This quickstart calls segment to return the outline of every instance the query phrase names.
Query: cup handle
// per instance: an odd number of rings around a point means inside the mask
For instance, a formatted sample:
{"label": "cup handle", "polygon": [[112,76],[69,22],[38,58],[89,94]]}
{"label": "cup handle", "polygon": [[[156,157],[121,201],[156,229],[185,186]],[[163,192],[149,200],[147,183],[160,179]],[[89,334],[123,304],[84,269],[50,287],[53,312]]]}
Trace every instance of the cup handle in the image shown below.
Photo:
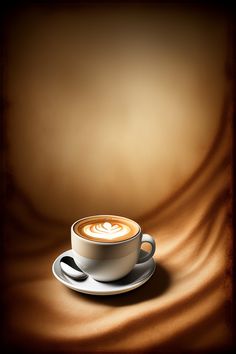
{"label": "cup handle", "polygon": [[145,254],[142,254],[140,253],[137,264],[138,263],[142,263],[145,262],[151,258],[154,255],[156,247],[154,239],[149,235],[147,234],[143,234],[141,240],[141,244],[146,242],[150,244],[152,248],[150,252]]}

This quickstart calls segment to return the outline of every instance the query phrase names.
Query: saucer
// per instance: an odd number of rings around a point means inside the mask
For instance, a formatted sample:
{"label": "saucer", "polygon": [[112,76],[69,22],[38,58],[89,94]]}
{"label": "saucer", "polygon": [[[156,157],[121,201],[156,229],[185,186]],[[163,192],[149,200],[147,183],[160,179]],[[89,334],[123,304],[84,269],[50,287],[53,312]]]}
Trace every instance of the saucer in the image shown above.
{"label": "saucer", "polygon": [[[145,262],[144,263],[136,264],[132,271],[127,275],[121,279],[111,282],[100,282],[95,280],[90,276],[84,280],[75,280],[69,277],[62,272],[60,264],[60,260],[65,256],[69,256],[73,258],[72,250],[68,250],[63,253],[57,257],[52,266],[52,271],[57,280],[69,288],[82,293],[94,295],[113,295],[127,292],[139,287],[147,281],[153,274],[155,270],[156,266],[154,259],[152,258]],[[140,252],[146,252],[142,250]]]}

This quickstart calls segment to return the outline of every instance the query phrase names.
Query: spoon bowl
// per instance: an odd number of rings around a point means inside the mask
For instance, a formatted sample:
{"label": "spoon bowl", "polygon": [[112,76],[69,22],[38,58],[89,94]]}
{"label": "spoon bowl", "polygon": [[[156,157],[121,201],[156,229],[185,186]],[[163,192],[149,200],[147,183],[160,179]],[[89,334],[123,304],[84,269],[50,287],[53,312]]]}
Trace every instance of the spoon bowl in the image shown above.
{"label": "spoon bowl", "polygon": [[73,258],[69,256],[64,256],[60,261],[61,270],[62,270],[64,274],[65,274],[71,278],[77,280],[85,280],[88,276],[88,275],[81,271],[81,270],[75,263]]}

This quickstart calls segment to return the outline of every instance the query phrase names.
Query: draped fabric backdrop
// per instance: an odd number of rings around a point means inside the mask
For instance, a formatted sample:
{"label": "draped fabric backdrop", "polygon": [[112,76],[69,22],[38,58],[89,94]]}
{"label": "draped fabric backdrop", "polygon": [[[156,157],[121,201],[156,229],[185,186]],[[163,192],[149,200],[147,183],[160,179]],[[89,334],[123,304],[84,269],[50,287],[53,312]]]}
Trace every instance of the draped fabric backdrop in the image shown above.
{"label": "draped fabric backdrop", "polygon": [[[13,9],[8,13],[5,23],[5,65],[4,72],[5,126],[6,218],[4,235],[5,275],[6,340],[9,346],[30,351],[80,352],[143,351],[173,350],[177,351],[206,350],[230,346],[231,339],[230,317],[232,240],[230,219],[231,203],[231,113],[232,109],[228,71],[230,52],[227,18],[223,12],[213,9],[190,6],[158,5],[64,5],[51,6],[35,5]],[[157,246],[155,257],[157,268],[152,278],[143,286],[129,293],[115,296],[96,297],[73,292],[62,285],[52,276],[51,267],[54,260],[60,253],[70,248],[70,225],[78,218],[95,214],[116,214],[132,218],[140,223],[144,231],[154,236]]]}

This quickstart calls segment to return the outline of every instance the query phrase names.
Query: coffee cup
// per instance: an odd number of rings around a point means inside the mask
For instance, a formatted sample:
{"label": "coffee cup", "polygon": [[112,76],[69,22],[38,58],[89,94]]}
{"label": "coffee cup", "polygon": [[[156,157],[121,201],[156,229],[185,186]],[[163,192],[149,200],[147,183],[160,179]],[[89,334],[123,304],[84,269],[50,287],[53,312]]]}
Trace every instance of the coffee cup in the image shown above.
{"label": "coffee cup", "polygon": [[[96,215],[77,220],[71,227],[71,242],[74,261],[80,269],[97,281],[108,282],[117,280],[125,276],[133,269],[136,264],[148,261],[155,254],[155,241],[150,235],[142,233],[141,228],[135,221],[121,216],[109,215]],[[151,249],[149,253],[141,252],[141,245],[146,242],[151,245]]]}

